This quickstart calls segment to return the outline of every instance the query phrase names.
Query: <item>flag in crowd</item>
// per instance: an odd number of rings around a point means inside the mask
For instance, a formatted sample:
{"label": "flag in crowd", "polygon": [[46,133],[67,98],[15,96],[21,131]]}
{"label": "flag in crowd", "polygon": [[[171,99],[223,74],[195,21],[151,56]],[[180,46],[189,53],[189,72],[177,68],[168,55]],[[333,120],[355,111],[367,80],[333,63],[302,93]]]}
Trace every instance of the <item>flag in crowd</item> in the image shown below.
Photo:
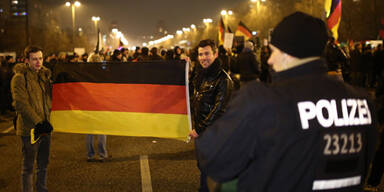
{"label": "flag in crowd", "polygon": [[186,138],[189,132],[188,109],[187,104],[185,62],[169,61],[165,62],[111,63],[71,63],[59,65],[55,72],[55,82],[53,86],[52,101],[52,111],[51,120],[56,131],[61,132],[91,134],[98,134],[132,136],[143,136],[169,138]]}
{"label": "flag in crowd", "polygon": [[341,15],[342,7],[341,9],[342,4],[342,0],[325,0],[325,9],[326,13],[327,21],[328,26],[332,33],[334,38],[337,40],[338,38],[338,30],[341,19]]}
{"label": "flag in crowd", "polygon": [[227,32],[229,33],[233,33],[230,27],[228,25],[227,27]]}
{"label": "flag in crowd", "polygon": [[220,45],[224,44],[224,39],[225,27],[222,16],[220,19],[219,25],[218,38],[219,39],[218,44]]}
{"label": "flag in crowd", "polygon": [[123,40],[122,42],[122,37],[120,37],[119,40],[119,46],[118,44],[119,49],[123,47],[124,45]]}
{"label": "flag in crowd", "polygon": [[235,36],[240,36],[244,37],[245,42],[246,41],[252,37],[252,33],[250,29],[241,21],[240,21],[235,33]]}

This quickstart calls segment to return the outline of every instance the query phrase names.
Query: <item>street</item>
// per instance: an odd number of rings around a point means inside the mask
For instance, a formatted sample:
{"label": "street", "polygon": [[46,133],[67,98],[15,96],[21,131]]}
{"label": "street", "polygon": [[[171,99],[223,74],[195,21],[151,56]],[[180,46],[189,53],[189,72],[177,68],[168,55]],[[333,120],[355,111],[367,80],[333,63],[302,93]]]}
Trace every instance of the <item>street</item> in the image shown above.
{"label": "street", "polygon": [[[139,191],[197,191],[199,183],[199,172],[196,166],[194,147],[193,142],[187,143],[181,141],[168,139],[110,136],[107,137],[107,148],[109,153],[112,157],[111,160],[104,162],[86,162],[85,134],[73,134],[59,133],[53,132],[51,139],[51,146],[50,163],[48,167],[48,187],[49,191],[79,191],[83,192],[92,191],[128,191],[132,192]],[[0,148],[2,152],[0,159],[1,164],[0,169],[0,191],[20,191],[21,157],[21,142],[20,138],[16,136],[12,126],[11,118],[0,121]],[[145,169],[146,162],[148,161],[149,169]]]}

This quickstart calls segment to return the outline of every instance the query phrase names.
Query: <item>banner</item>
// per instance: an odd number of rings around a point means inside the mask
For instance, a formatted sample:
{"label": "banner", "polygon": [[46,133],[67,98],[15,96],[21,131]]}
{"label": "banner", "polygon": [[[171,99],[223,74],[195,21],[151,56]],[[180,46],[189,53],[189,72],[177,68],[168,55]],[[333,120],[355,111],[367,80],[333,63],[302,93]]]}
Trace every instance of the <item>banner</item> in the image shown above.
{"label": "banner", "polygon": [[224,44],[223,43],[224,48],[228,49],[232,49],[234,37],[234,34],[232,33],[225,33]]}
{"label": "banner", "polygon": [[106,63],[68,63],[60,64],[54,71],[55,82],[53,86],[51,122],[57,132],[130,136],[140,136],[170,138],[186,138],[189,132],[189,111],[187,105],[187,90],[186,81],[187,75],[185,62],[176,61],[168,62]]}

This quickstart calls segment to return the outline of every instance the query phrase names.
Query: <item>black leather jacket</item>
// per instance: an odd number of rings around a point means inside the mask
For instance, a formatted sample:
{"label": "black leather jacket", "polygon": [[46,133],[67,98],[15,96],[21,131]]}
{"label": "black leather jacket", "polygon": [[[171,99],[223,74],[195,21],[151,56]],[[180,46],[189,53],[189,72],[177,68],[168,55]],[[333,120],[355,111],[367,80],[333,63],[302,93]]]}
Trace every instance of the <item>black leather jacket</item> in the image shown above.
{"label": "black leather jacket", "polygon": [[193,127],[199,135],[204,131],[207,126],[209,125],[223,113],[232,93],[233,85],[232,81],[230,77],[223,69],[220,62],[217,58],[212,65],[206,69],[203,69],[197,62],[197,74],[193,80],[192,78],[192,84],[190,87],[192,91],[193,88],[191,99],[191,111]]}

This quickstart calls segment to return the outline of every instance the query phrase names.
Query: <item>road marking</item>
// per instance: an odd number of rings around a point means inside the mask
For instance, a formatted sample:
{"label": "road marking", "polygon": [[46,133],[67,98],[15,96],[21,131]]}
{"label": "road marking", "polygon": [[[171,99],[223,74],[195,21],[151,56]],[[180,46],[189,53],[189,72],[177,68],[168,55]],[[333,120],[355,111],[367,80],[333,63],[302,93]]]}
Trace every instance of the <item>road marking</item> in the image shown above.
{"label": "road marking", "polygon": [[142,192],[152,192],[152,188],[150,172],[149,164],[148,160],[148,156],[146,155],[141,155],[140,158],[140,167],[141,171],[142,185]]}
{"label": "road marking", "polygon": [[10,127],[4,131],[0,132],[3,133],[8,133],[15,127],[12,126]]}

